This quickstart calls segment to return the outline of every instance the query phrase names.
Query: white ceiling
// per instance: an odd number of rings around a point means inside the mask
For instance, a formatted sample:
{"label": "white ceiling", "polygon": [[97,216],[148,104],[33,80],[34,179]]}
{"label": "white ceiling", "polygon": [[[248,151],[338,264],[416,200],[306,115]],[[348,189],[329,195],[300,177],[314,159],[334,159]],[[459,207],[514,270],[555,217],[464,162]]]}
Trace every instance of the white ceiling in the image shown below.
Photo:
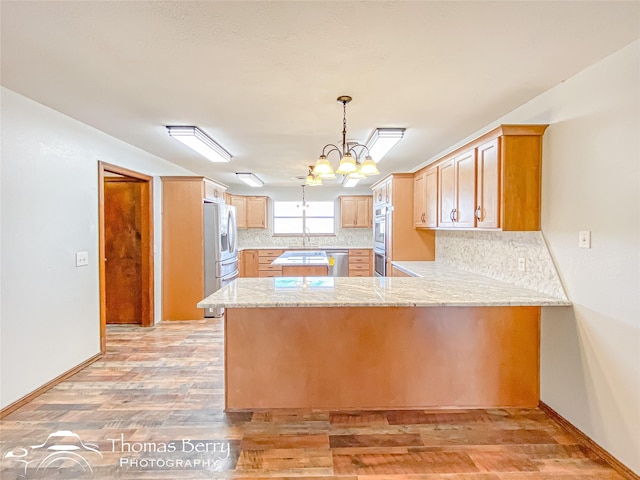
{"label": "white ceiling", "polygon": [[[272,186],[300,185],[293,177],[306,174],[306,166],[315,162],[323,145],[340,141],[343,109],[334,99],[344,93],[355,98],[347,108],[348,138],[364,142],[376,127],[407,127],[405,138],[378,164],[383,173],[410,170],[499,117],[639,37],[640,1],[527,1],[523,2],[399,1],[272,2],[164,1],[1,1],[1,49],[2,85],[158,156],[229,185],[237,184],[234,171],[252,171]],[[230,164],[212,164],[167,135],[164,125],[197,125],[235,156]]]}

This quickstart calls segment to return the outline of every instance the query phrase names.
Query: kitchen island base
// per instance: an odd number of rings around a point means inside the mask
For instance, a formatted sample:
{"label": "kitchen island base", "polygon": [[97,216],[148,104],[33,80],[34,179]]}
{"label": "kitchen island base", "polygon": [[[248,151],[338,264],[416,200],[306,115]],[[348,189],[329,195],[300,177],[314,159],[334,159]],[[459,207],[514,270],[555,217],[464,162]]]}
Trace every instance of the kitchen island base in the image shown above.
{"label": "kitchen island base", "polygon": [[225,403],[227,411],[278,409],[363,410],[396,409],[520,407],[533,408],[539,404],[540,306],[442,307],[350,307],[262,308],[227,308],[225,318]]}

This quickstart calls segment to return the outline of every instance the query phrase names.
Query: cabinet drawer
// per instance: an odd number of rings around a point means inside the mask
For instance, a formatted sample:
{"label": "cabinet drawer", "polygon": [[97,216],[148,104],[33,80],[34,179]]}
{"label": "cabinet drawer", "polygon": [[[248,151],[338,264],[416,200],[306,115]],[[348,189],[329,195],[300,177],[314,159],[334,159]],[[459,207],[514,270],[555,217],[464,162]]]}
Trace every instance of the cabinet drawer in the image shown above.
{"label": "cabinet drawer", "polygon": [[282,270],[282,266],[278,265],[274,266],[270,264],[267,264],[261,263],[258,268],[260,272],[265,271],[274,271],[281,272]]}
{"label": "cabinet drawer", "polygon": [[259,271],[258,277],[280,277],[282,276],[282,272],[280,271]]}
{"label": "cabinet drawer", "polygon": [[366,257],[370,256],[371,250],[367,249],[356,249],[352,250],[349,250],[349,256],[352,257],[359,257],[366,256]]}
{"label": "cabinet drawer", "polygon": [[349,276],[352,277],[369,277],[370,275],[368,270],[354,270],[350,269],[349,272]]}
{"label": "cabinet drawer", "polygon": [[259,256],[261,257],[265,257],[276,258],[283,254],[284,250],[259,250]]}
{"label": "cabinet drawer", "polygon": [[350,256],[349,259],[349,263],[350,265],[355,264],[360,264],[364,263],[365,264],[369,264],[370,262],[370,257],[368,256],[364,256],[358,257]]}
{"label": "cabinet drawer", "polygon": [[361,270],[369,271],[370,270],[370,266],[368,263],[364,264],[351,264],[350,262],[349,267],[349,269],[350,271]]}

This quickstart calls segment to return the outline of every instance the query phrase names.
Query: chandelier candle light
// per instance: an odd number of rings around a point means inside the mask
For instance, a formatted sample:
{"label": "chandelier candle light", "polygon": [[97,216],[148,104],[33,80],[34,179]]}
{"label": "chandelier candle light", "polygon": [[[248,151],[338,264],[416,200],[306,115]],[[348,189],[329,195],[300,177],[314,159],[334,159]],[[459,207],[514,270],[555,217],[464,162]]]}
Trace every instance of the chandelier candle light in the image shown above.
{"label": "chandelier candle light", "polygon": [[[342,145],[328,144],[324,146],[321,154],[307,179],[312,176],[314,180],[333,179],[339,174],[345,176],[345,186],[355,186],[359,180],[368,176],[379,175],[379,171],[376,164],[403,136],[405,129],[401,128],[383,129],[378,127],[366,145],[351,142],[347,142],[346,105],[353,99],[349,95],[338,96],[337,101],[343,104],[343,118]],[[327,158],[332,152],[337,152],[340,157],[340,161],[338,169],[334,171]],[[387,145],[380,149],[381,145],[376,146],[380,140],[385,140]],[[377,159],[373,160],[371,152],[375,149]]]}

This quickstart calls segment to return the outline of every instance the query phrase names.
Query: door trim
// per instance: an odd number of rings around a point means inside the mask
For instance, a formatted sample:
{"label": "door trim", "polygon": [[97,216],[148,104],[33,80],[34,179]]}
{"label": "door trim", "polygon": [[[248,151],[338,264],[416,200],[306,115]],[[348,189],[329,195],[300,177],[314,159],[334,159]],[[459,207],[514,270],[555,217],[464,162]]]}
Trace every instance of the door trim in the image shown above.
{"label": "door trim", "polygon": [[141,206],[142,218],[142,229],[141,233],[142,239],[142,311],[141,326],[146,327],[154,325],[154,269],[153,234],[154,230],[153,211],[153,177],[121,167],[99,161],[98,165],[99,227],[99,272],[100,294],[100,345],[102,353],[106,352],[106,314],[105,237],[104,188],[105,177],[107,172],[125,176],[130,178],[142,184]]}

